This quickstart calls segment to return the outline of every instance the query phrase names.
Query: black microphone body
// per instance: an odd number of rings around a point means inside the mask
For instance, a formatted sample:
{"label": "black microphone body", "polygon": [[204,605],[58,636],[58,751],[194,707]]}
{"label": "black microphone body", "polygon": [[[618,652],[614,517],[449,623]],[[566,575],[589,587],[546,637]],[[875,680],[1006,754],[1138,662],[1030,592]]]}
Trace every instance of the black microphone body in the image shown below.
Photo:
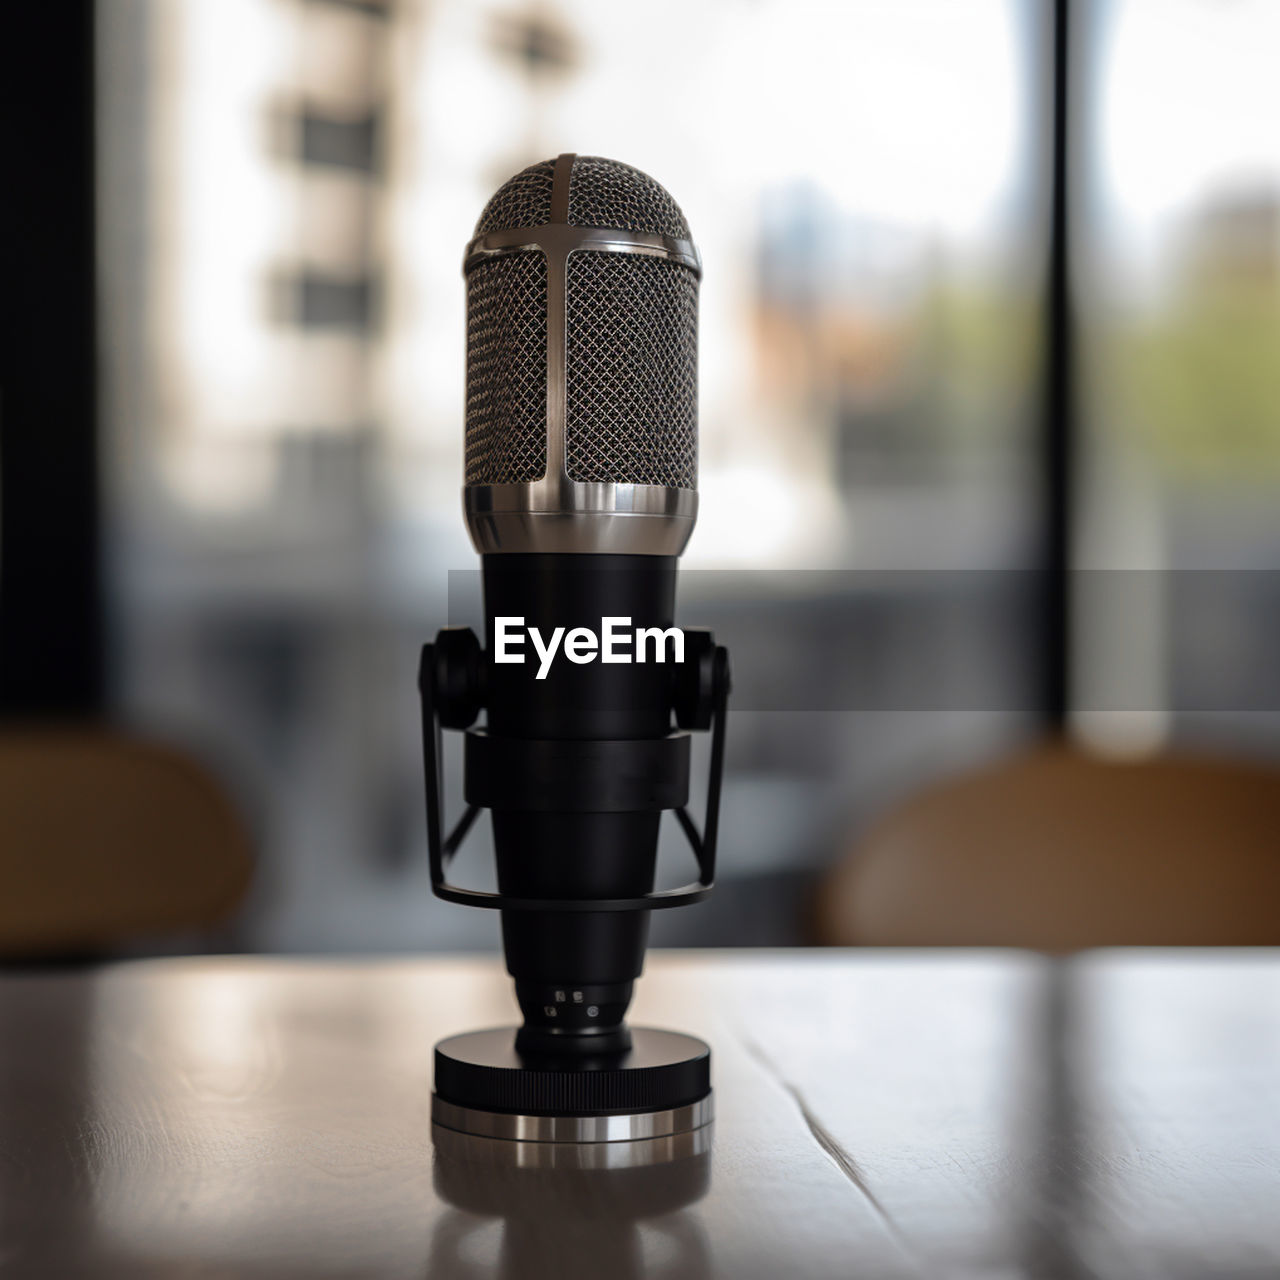
{"label": "black microphone body", "polygon": [[[506,912],[501,916],[504,949],[525,1023],[518,1044],[523,1051],[604,1053],[628,1047],[622,1020],[642,967],[649,912]],[[561,654],[540,680],[534,663],[487,665],[488,734],[518,739],[607,741],[664,738],[671,732],[672,668],[665,663],[572,663]],[[635,899],[653,890],[660,812],[527,812],[492,810],[499,892],[522,898]],[[548,636],[558,627],[600,630],[603,617],[629,618],[631,627],[667,629],[674,625],[675,575],[674,556],[533,554],[487,555],[483,559],[487,654],[496,653],[495,617],[521,617]]]}

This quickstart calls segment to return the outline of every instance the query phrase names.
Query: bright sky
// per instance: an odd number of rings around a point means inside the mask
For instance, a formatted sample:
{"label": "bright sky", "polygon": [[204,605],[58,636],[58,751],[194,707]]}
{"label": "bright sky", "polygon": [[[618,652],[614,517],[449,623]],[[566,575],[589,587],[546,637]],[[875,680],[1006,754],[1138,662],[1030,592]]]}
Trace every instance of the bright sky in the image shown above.
{"label": "bright sky", "polygon": [[1018,6],[1003,0],[885,0],[853,4],[791,0],[696,5],[669,0],[648,6],[645,26],[621,46],[616,8],[596,3],[568,4],[589,42],[588,65],[565,97],[557,118],[583,138],[580,147],[651,157],[657,170],[679,164],[689,171],[669,177],[674,190],[752,190],[798,181],[818,184],[838,207],[897,225],[927,228],[958,236],[990,231],[992,207],[1006,197],[1015,183],[1028,116],[1026,37]]}
{"label": "bright sky", "polygon": [[1280,6],[1272,0],[1114,0],[1102,9],[1102,46],[1097,79],[1095,142],[1103,206],[1117,222],[1113,229],[1126,239],[1158,238],[1178,216],[1189,213],[1210,191],[1280,186]]}

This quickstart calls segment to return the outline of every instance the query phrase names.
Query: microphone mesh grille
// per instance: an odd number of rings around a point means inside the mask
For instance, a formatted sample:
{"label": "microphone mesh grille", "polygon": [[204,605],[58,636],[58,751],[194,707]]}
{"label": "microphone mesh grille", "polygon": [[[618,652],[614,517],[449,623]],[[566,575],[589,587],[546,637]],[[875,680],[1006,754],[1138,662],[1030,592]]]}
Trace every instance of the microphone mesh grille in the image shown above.
{"label": "microphone mesh grille", "polygon": [[671,261],[643,255],[579,250],[569,257],[567,273],[566,469],[574,481],[643,484],[696,488],[697,416],[697,278],[689,269]]}
{"label": "microphone mesh grille", "polygon": [[546,225],[550,220],[554,167],[554,161],[547,160],[528,167],[504,183],[489,201],[482,212],[474,234],[480,235],[493,231]]}
{"label": "microphone mesh grille", "polygon": [[547,270],[545,257],[539,252],[519,252],[486,260],[467,272],[467,340],[465,484],[478,485],[530,482],[540,479],[546,471],[547,323]]}
{"label": "microphone mesh grille", "polygon": [[[566,259],[565,469],[571,481],[696,488],[697,420],[697,274],[679,263],[640,252],[577,250]],[[467,269],[467,350],[465,482],[469,486],[535,482],[547,469],[548,264],[540,251],[522,250],[483,259]],[[661,185],[632,166],[595,156],[577,156],[568,181],[569,224],[691,239],[682,211]],[[550,222],[555,162],[548,160],[521,170],[495,193],[481,214],[475,233],[541,226]]]}
{"label": "microphone mesh grille", "polygon": [[690,239],[689,227],[679,207],[662,185],[641,171],[623,163],[595,156],[577,156],[573,166],[569,187],[568,222],[575,226],[609,228],[664,235],[678,239]]}

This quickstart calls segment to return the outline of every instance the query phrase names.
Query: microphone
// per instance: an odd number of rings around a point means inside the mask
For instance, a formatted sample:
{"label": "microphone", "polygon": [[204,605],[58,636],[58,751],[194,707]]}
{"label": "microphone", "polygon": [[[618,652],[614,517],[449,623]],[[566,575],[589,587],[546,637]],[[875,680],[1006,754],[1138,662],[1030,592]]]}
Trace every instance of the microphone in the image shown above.
{"label": "microphone", "polygon": [[[445,900],[500,910],[504,952],[523,1019],[521,1028],[457,1036],[437,1047],[433,1115],[445,1127],[495,1136],[573,1138],[660,1136],[704,1124],[710,1115],[709,1049],[695,1038],[626,1026],[625,1015],[643,965],[650,912],[705,898],[713,883],[729,672],[727,653],[709,633],[674,626],[676,562],[693,530],[697,507],[697,297],[702,265],[679,206],[654,179],[618,161],[570,154],[526,168],[502,186],[485,206],[463,260],[468,299],[464,514],[482,565],[485,644],[468,629],[446,628],[424,649],[420,672],[432,889]],[[483,893],[451,884],[444,871],[479,812],[491,810],[499,892]],[[699,862],[699,878],[677,890],[654,892],[660,817],[673,810]],[[465,730],[465,812],[449,838],[441,837],[440,728]],[[691,729],[713,732],[707,810],[701,832],[687,812]]]}

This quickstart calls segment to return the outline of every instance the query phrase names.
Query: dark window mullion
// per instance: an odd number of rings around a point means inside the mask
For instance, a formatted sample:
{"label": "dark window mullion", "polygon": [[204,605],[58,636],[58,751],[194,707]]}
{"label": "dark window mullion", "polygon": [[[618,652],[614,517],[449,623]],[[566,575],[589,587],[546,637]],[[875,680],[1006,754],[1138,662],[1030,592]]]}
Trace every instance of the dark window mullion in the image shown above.
{"label": "dark window mullion", "polygon": [[17,4],[5,13],[1,160],[6,180],[0,231],[4,257],[0,339],[0,711],[10,715],[96,715],[103,707],[103,681],[98,459],[95,244],[95,49],[93,0],[64,0],[56,4]]}
{"label": "dark window mullion", "polygon": [[1071,646],[1073,607],[1071,584],[1074,484],[1077,432],[1074,386],[1074,316],[1071,292],[1070,183],[1073,174],[1071,120],[1071,0],[1054,0],[1051,18],[1052,81],[1049,126],[1050,149],[1048,243],[1044,301],[1044,357],[1041,388],[1042,553],[1041,682],[1040,712],[1043,730],[1054,735],[1067,733],[1072,700]]}

